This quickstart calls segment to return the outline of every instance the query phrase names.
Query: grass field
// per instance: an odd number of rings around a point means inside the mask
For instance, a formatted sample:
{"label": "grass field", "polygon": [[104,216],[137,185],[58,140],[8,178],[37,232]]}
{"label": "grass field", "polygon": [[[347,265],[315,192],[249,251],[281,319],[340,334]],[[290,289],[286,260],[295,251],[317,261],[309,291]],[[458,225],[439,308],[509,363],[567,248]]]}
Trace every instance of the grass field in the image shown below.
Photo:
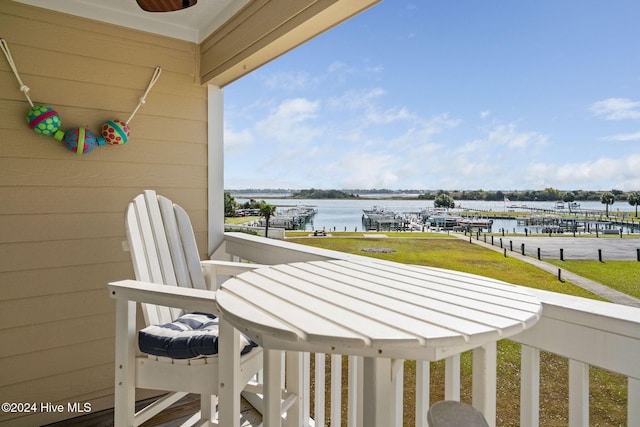
{"label": "grass field", "polygon": [[569,260],[565,261],[553,260],[547,260],[551,263],[566,270],[585,277],[603,284],[611,288],[640,299],[640,263],[637,261],[607,261],[603,262],[595,261]]}
{"label": "grass field", "polygon": [[[432,233],[422,236],[406,237],[406,233],[397,238],[386,232],[387,238],[362,238],[361,232],[358,237],[306,238],[300,237],[287,239],[296,243],[401,262],[451,269],[486,276],[516,284],[589,298],[602,299],[568,282],[560,283],[555,275],[543,271],[523,262],[463,241]],[[590,426],[626,426],[627,387],[625,378],[597,368],[591,368],[590,384]],[[541,354],[540,426],[566,426],[568,422],[568,363],[566,359],[545,352]],[[498,343],[497,426],[519,426],[520,370],[520,346],[510,341],[504,339]],[[404,426],[415,425],[414,415],[415,397],[415,362],[409,361],[405,363],[405,397]],[[431,403],[444,399],[444,361],[431,363]],[[471,352],[466,352],[461,357],[462,392],[461,400],[471,403]],[[613,270],[620,268],[612,262],[606,262],[602,269],[589,274],[614,275]],[[396,252],[380,253],[362,252],[367,248],[385,248]],[[343,361],[343,370],[347,370],[346,361]],[[565,261],[562,267],[570,269]]]}
{"label": "grass field", "polygon": [[225,222],[226,224],[239,225],[244,224],[248,222],[255,221],[259,220],[262,217],[256,216],[250,216],[246,217],[227,217],[225,218]]}

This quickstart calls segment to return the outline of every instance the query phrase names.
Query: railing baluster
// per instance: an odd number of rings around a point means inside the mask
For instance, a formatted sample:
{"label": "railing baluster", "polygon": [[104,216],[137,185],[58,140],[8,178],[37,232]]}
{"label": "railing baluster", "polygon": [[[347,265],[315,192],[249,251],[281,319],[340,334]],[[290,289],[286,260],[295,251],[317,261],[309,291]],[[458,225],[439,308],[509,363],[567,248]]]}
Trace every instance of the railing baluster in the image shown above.
{"label": "railing baluster", "polygon": [[315,376],[314,411],[315,427],[324,427],[325,395],[325,354],[319,353],[315,353]]}
{"label": "railing baluster", "polygon": [[362,357],[354,356],[349,356],[348,361],[349,362],[348,369],[348,408],[347,421],[348,427],[362,427],[363,399],[363,362]]}
{"label": "railing baluster", "polygon": [[427,426],[427,414],[430,404],[430,363],[427,361],[416,361],[416,410],[415,414],[416,422],[416,427],[420,427]]}
{"label": "railing baluster", "polygon": [[569,358],[569,427],[577,427],[589,425],[589,365]]}
{"label": "railing baluster", "polygon": [[302,411],[302,415],[304,423],[303,426],[308,427],[310,418],[310,353],[306,352],[303,354],[302,365],[302,394],[301,399]]}
{"label": "railing baluster", "polygon": [[628,408],[627,425],[630,426],[636,426],[640,425],[640,405],[637,403],[640,402],[640,380],[634,378],[628,377],[628,397],[627,404]]}
{"label": "railing baluster", "polygon": [[521,386],[520,409],[520,423],[521,427],[535,427],[539,426],[539,405],[540,383],[540,350],[526,345],[521,345]]}
{"label": "railing baluster", "polygon": [[403,417],[404,377],[404,360],[394,359],[392,362],[392,377],[395,376],[395,380],[393,381],[393,385],[395,385],[395,390],[394,392],[396,396],[395,403],[396,401],[395,416],[395,426],[403,426]]}
{"label": "railing baluster", "polygon": [[330,422],[332,426],[337,426],[341,424],[341,402],[342,380],[342,356],[338,354],[333,354],[331,357],[331,392],[330,397],[331,403]]}

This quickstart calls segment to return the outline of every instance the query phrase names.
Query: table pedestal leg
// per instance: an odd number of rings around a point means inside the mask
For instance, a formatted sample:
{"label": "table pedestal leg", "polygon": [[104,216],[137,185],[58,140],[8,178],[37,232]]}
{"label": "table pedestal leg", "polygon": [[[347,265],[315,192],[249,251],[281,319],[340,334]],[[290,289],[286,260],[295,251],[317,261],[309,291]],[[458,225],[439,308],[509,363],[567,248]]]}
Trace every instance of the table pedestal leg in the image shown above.
{"label": "table pedestal leg", "polygon": [[373,427],[402,426],[402,393],[403,371],[403,361],[381,358],[364,358],[364,414],[363,425]]}
{"label": "table pedestal leg", "polygon": [[263,356],[264,382],[264,388],[265,408],[263,416],[263,423],[264,427],[281,427],[281,400],[282,378],[282,362],[283,352],[278,350],[273,350],[263,349]]}

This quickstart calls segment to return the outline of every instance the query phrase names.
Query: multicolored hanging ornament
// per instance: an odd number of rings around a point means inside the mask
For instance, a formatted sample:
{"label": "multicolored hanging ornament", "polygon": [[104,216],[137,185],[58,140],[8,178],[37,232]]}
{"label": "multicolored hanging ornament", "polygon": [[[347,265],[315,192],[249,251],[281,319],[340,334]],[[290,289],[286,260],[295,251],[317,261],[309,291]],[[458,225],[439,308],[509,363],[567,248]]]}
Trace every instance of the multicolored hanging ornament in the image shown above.
{"label": "multicolored hanging ornament", "polygon": [[85,128],[81,127],[79,128],[75,128],[68,131],[64,134],[63,142],[68,149],[78,154],[85,154],[91,151],[97,146],[101,146],[105,144],[105,140],[103,138],[97,137],[90,131]]}
{"label": "multicolored hanging ornament", "polygon": [[139,103],[126,122],[117,119],[106,121],[101,128],[101,137],[96,136],[86,128],[80,127],[65,132],[60,129],[62,123],[60,115],[51,107],[39,105],[35,106],[29,95],[29,89],[21,80],[7,44],[4,40],[0,38],[0,46],[20,86],[20,91],[24,93],[31,107],[27,115],[27,123],[35,132],[42,135],[53,136],[57,140],[63,142],[68,149],[79,154],[91,152],[96,146],[101,146],[107,143],[111,145],[121,145],[126,143],[131,135],[129,124],[139,109],[146,101],[146,97],[159,78],[162,71],[161,67],[156,67],[150,82],[144,94],[140,99]]}
{"label": "multicolored hanging ornament", "polygon": [[27,122],[30,128],[34,130],[37,133],[44,135],[55,135],[59,132],[64,133],[59,130],[61,126],[61,119],[58,113],[50,107],[42,106],[34,106],[29,111],[27,115]]}
{"label": "multicolored hanging ornament", "polygon": [[130,131],[129,127],[126,122],[118,120],[104,122],[101,133],[103,137],[108,144],[115,145],[119,145],[123,144],[127,142],[130,136]]}

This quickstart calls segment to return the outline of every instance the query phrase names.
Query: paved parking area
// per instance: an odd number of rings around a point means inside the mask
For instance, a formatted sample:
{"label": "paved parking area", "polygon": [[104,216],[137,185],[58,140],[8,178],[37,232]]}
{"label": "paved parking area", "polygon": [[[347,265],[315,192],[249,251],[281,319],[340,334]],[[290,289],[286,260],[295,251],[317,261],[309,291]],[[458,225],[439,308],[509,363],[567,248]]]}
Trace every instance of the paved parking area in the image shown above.
{"label": "paved parking area", "polygon": [[510,250],[512,245],[514,252],[521,253],[523,243],[525,247],[525,254],[536,258],[539,247],[542,259],[560,259],[560,249],[563,249],[563,256],[565,260],[599,260],[599,249],[601,250],[602,260],[637,260],[640,247],[640,239],[630,238],[564,237],[540,237],[536,236],[528,237],[516,237],[508,236],[502,237],[494,236],[494,246],[500,246],[500,238],[505,249]]}

